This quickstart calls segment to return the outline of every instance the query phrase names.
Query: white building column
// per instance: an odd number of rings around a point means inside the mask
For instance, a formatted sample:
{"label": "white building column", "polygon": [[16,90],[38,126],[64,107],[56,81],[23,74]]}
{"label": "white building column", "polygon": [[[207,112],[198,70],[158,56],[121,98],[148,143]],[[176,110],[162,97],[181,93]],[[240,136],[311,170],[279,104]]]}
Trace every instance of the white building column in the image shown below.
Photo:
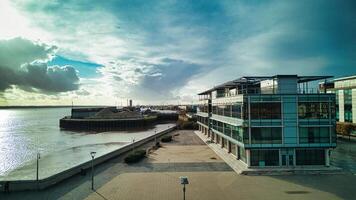
{"label": "white building column", "polygon": [[329,167],[330,165],[330,149],[325,149],[325,166]]}
{"label": "white building column", "polygon": [[249,168],[251,166],[250,157],[250,150],[248,149],[245,150],[246,154],[246,163]]}

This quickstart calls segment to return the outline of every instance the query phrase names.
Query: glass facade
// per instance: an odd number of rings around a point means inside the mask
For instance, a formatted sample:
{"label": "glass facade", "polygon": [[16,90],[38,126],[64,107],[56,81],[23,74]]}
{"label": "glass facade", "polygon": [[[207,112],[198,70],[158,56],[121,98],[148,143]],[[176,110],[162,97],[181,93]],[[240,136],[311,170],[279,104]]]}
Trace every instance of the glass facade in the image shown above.
{"label": "glass facade", "polygon": [[300,127],[299,130],[299,142],[303,144],[304,143],[329,143],[330,141],[330,127]]}
{"label": "glass facade", "polygon": [[206,117],[198,116],[197,117],[197,121],[207,126],[209,125],[208,121],[210,120]]}
{"label": "glass facade", "polygon": [[251,130],[251,143],[254,144],[281,144],[282,142],[282,128],[280,127],[260,127],[256,128],[252,127]]}
{"label": "glass facade", "polygon": [[[281,82],[277,76],[273,78],[278,86],[274,94],[266,93],[261,88],[263,84],[268,86],[269,82],[244,82],[233,81],[228,83],[228,87],[220,86],[211,91],[210,109],[207,110],[212,114],[208,117],[210,126],[217,139],[215,142],[226,148],[238,158],[250,166],[275,166],[288,167],[298,165],[325,165],[325,149],[336,147],[335,119],[338,104],[335,104],[335,96],[331,94],[316,93],[310,92],[298,93],[298,87],[308,87],[306,83],[310,77],[304,77],[300,79],[293,76],[281,77]],[[351,90],[344,93],[345,103],[349,103],[349,107],[345,106],[345,118],[352,119],[352,115]],[[255,81],[255,77],[250,80]],[[237,84],[235,88],[233,84]]]}
{"label": "glass facade", "polygon": [[329,117],[329,102],[299,102],[298,105],[298,113],[299,119],[328,119]]}
{"label": "glass facade", "polygon": [[335,112],[335,116],[337,121],[339,121],[339,92],[340,91],[336,90],[335,95],[335,109],[334,107]]}
{"label": "glass facade", "polygon": [[242,104],[236,103],[235,104],[229,105],[213,105],[212,108],[212,113],[217,115],[229,117],[238,118],[242,119]]}
{"label": "glass facade", "polygon": [[251,166],[279,166],[279,150],[251,150]]}
{"label": "glass facade", "polygon": [[246,156],[246,152],[244,148],[242,147],[237,148],[239,149],[239,157],[242,161],[246,163],[247,161]]}
{"label": "glass facade", "polygon": [[198,109],[201,113],[202,112],[208,113],[209,112],[208,107],[208,105],[198,105]]}
{"label": "glass facade", "polygon": [[324,165],[325,163],[325,150],[323,149],[296,149],[296,165]]}
{"label": "glass facade", "polygon": [[345,122],[352,122],[352,91],[351,89],[347,89],[345,90],[344,91],[344,118]]}
{"label": "glass facade", "polygon": [[239,126],[234,126],[229,124],[214,120],[210,120],[212,121],[212,129],[216,130],[225,135],[240,142],[247,143],[249,142],[249,139],[248,128]]}
{"label": "glass facade", "polygon": [[279,102],[261,102],[259,103],[251,103],[250,106],[251,112],[250,110],[251,119],[281,119],[281,103]]}
{"label": "glass facade", "polygon": [[230,142],[230,150],[233,155],[237,156],[237,151],[236,147],[237,145],[233,143]]}

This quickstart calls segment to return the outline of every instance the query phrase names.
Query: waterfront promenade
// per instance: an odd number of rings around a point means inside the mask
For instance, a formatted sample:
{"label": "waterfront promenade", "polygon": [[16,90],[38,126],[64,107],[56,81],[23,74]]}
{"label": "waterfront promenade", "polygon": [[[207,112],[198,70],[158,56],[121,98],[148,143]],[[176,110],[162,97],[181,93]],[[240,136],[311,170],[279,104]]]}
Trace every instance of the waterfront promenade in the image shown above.
{"label": "waterfront promenade", "polygon": [[[192,199],[196,200],[243,199],[353,199],[356,194],[354,187],[356,183],[356,176],[349,172],[341,175],[309,175],[251,176],[239,175],[234,171],[191,131],[175,131],[169,134],[175,135],[172,143],[164,143],[163,147],[153,152],[141,162],[131,165],[123,163],[123,155],[96,167],[95,185],[96,191],[90,191],[90,172],[83,176],[77,175],[62,182],[52,187],[39,192],[33,191],[5,194],[0,194],[0,199],[93,199],[97,200],[110,199],[168,199],[178,200],[182,199],[182,187],[179,182],[179,176],[188,176],[190,183],[187,187],[187,200]],[[153,144],[146,144],[144,148]]]}

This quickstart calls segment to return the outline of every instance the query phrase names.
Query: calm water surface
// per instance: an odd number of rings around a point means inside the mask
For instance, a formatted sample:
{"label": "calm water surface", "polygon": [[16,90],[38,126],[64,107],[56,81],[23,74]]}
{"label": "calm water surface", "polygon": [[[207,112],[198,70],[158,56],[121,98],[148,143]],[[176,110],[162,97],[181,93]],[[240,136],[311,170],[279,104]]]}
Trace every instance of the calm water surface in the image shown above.
{"label": "calm water surface", "polygon": [[38,151],[41,155],[40,164],[40,179],[59,172],[89,160],[90,158],[89,151],[96,151],[98,156],[117,149],[128,143],[132,142],[133,139],[138,140],[154,134],[155,130],[159,131],[167,128],[174,124],[161,124],[146,130],[140,130],[128,132],[121,131],[119,132],[111,132],[95,133],[64,131],[59,129],[59,119],[66,115],[70,115],[70,108],[31,108],[27,109],[0,109],[0,180],[18,180],[35,179],[36,173],[36,156]]}

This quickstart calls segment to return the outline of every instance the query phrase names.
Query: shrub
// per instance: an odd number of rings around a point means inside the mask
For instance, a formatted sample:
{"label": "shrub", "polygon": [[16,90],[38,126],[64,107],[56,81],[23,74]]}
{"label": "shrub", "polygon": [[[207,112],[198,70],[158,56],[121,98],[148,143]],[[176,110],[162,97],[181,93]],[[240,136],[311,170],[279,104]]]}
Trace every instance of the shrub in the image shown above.
{"label": "shrub", "polygon": [[338,122],[336,126],[336,132],[341,135],[345,136],[349,136],[351,133],[353,129],[354,131],[355,127],[350,123]]}
{"label": "shrub", "polygon": [[145,157],[146,155],[146,151],[144,150],[137,150],[131,153],[126,157],[125,157],[124,161],[127,163],[134,163],[139,161]]}
{"label": "shrub", "polygon": [[198,124],[196,122],[192,121],[178,121],[178,125],[179,129],[192,130],[197,130],[198,128]]}
{"label": "shrub", "polygon": [[343,136],[348,136],[348,137],[350,141],[351,136],[354,136],[354,132],[356,131],[356,125],[352,124],[353,123],[341,122],[337,122],[336,127],[336,133],[339,134]]}
{"label": "shrub", "polygon": [[171,135],[167,135],[161,138],[162,143],[163,142],[171,142],[172,140],[172,136]]}

